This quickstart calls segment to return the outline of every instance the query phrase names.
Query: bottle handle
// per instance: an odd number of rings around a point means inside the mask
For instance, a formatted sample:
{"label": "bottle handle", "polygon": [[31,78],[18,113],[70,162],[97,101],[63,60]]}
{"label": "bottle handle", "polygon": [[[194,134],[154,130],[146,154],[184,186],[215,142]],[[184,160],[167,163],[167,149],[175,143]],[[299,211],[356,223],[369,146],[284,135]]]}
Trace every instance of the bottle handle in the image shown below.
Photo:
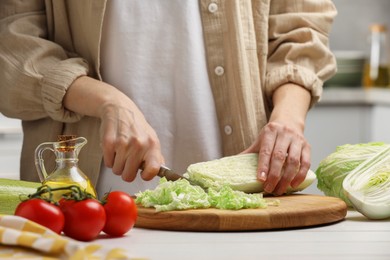
{"label": "bottle handle", "polygon": [[43,157],[43,152],[47,150],[49,150],[53,152],[54,154],[53,143],[51,142],[47,142],[39,145],[35,150],[35,164],[37,172],[41,182],[45,181],[48,176],[48,175],[45,168]]}
{"label": "bottle handle", "polygon": [[82,147],[87,143],[87,139],[84,137],[78,137],[74,139],[76,144],[75,145],[75,149],[77,157]]}

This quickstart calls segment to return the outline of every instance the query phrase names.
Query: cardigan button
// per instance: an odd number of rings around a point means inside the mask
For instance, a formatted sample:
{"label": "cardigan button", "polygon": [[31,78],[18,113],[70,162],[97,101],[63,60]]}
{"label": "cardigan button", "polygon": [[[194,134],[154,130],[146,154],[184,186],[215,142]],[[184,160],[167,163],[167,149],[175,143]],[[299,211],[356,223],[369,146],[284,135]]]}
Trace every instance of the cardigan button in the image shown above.
{"label": "cardigan button", "polygon": [[230,125],[226,125],[224,128],[224,131],[226,135],[231,135],[233,131],[231,126]]}
{"label": "cardigan button", "polygon": [[224,74],[224,68],[221,66],[217,66],[214,71],[216,75],[221,76]]}
{"label": "cardigan button", "polygon": [[215,3],[210,3],[208,7],[208,11],[211,13],[215,13],[218,9],[218,5]]}

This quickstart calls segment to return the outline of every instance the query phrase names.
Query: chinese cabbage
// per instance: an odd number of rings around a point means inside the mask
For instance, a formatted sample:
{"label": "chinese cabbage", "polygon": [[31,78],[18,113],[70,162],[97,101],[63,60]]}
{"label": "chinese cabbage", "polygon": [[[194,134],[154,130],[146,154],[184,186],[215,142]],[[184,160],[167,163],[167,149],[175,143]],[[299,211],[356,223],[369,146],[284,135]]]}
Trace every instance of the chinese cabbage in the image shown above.
{"label": "chinese cabbage", "polygon": [[[233,190],[242,191],[248,193],[258,193],[263,192],[263,183],[259,181],[257,177],[258,155],[257,153],[248,153],[246,154],[242,154],[224,157],[219,159],[192,164],[187,168],[187,172],[183,175],[188,178],[193,182],[205,188],[212,188],[218,190],[224,185],[230,186]],[[296,188],[288,187],[287,193],[290,193],[300,191],[311,185],[316,178],[316,177],[313,171],[309,170],[304,181]]]}
{"label": "chinese cabbage", "polygon": [[346,195],[355,209],[370,219],[384,219],[390,217],[390,147],[386,148],[361,164],[350,173],[346,177],[343,182],[343,188]]}
{"label": "chinese cabbage", "polygon": [[346,202],[348,206],[352,206],[352,204],[344,192],[343,186],[343,182],[347,175],[365,161],[384,149],[390,145],[380,142],[370,142],[372,143],[352,144],[347,144],[337,147],[336,150],[321,161],[315,173],[318,179],[317,188],[322,191],[326,195],[340,198]]}

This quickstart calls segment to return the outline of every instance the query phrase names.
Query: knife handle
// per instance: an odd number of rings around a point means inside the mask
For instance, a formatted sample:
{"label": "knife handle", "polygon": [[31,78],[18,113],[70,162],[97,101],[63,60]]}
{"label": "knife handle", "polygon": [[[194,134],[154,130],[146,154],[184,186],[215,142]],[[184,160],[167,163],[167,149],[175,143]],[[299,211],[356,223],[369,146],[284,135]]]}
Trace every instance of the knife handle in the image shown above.
{"label": "knife handle", "polygon": [[[162,177],[160,178],[164,177],[168,180],[173,181],[180,179],[187,179],[182,176],[176,173],[169,168],[163,165],[161,165],[158,174],[157,172],[157,176]],[[141,169],[139,170],[144,170],[144,162],[142,162],[142,163],[139,168]]]}
{"label": "knife handle", "polygon": [[184,178],[182,176],[174,172],[169,168],[163,165],[161,165],[159,171],[157,175],[160,177],[164,177],[168,180],[169,180],[173,181]]}

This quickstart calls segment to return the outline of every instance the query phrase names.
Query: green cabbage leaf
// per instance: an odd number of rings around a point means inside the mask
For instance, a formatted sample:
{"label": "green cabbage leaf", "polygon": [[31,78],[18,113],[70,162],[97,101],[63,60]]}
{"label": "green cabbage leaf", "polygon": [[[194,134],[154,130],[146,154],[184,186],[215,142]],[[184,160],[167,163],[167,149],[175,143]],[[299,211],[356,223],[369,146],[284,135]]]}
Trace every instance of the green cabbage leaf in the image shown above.
{"label": "green cabbage leaf", "polygon": [[221,189],[217,190],[212,189],[208,189],[209,201],[212,207],[222,209],[236,210],[246,208],[267,208],[267,202],[263,198],[261,193],[253,194],[249,194],[239,191],[233,190],[229,185],[224,185]]}
{"label": "green cabbage leaf", "polygon": [[223,187],[217,190],[209,187],[208,192],[204,191],[201,187],[192,185],[185,179],[181,179],[174,181],[168,181],[165,177],[160,179],[159,185],[153,190],[146,190],[136,194],[136,203],[145,207],[154,207],[158,211],[182,210],[189,209],[209,208],[211,207],[220,209],[235,210],[249,208],[265,208],[269,205],[276,206],[280,204],[279,200],[265,200],[261,193],[253,194],[248,194],[241,191],[236,191],[227,185],[221,186]]}
{"label": "green cabbage leaf", "polygon": [[168,181],[165,177],[160,179],[159,185],[153,190],[146,190],[142,192],[136,194],[136,203],[141,205],[145,207],[155,207],[157,211],[183,210],[185,209],[208,208],[210,207],[210,203],[208,200],[208,196],[206,192],[200,187],[191,185],[188,181],[184,179],[180,179],[176,181]]}

